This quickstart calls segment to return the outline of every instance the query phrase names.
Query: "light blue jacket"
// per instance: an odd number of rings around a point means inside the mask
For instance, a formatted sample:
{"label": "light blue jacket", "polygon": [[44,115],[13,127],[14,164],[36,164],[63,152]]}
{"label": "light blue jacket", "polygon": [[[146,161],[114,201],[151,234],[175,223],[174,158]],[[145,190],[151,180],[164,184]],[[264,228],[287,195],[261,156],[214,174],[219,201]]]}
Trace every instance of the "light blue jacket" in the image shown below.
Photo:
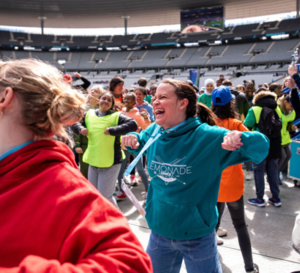
{"label": "light blue jacket", "polygon": [[[218,217],[216,206],[222,170],[229,166],[248,161],[259,163],[268,155],[269,141],[267,137],[257,132],[243,132],[241,138],[244,145],[238,150],[232,152],[222,149],[221,144],[228,130],[201,122],[199,118],[189,118],[183,125],[173,132],[168,133],[164,131],[161,136],[147,149],[147,167],[151,180],[148,192],[146,207],[146,219],[151,230],[159,235],[176,240],[189,240],[199,238],[207,235],[213,231],[216,225]],[[139,134],[131,133],[137,135],[140,146],[136,151],[126,147],[129,151],[137,153],[145,144],[157,126],[155,123]]]}

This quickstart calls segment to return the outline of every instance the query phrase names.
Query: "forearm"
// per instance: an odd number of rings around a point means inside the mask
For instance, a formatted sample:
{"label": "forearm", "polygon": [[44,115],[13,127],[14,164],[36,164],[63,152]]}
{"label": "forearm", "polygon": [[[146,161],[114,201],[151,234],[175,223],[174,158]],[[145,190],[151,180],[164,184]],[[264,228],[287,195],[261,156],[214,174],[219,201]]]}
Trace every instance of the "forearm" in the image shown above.
{"label": "forearm", "polygon": [[71,126],[71,128],[75,134],[80,134],[80,132],[83,128],[84,129],[86,128],[79,122],[76,123]]}
{"label": "forearm", "polygon": [[298,91],[295,87],[293,90],[292,88],[291,95],[291,102],[294,109],[297,114],[298,117],[300,114],[300,100],[299,96]]}
{"label": "forearm", "polygon": [[127,117],[127,116],[120,114],[118,126],[116,126],[109,128],[109,131],[110,135],[116,136],[120,136],[128,134],[127,133],[136,131],[138,128],[137,123],[132,119]]}
{"label": "forearm", "polygon": [[295,73],[292,77],[294,80],[299,90],[300,88],[300,75],[296,73],[296,75]]}
{"label": "forearm", "polygon": [[91,82],[85,78],[83,77],[81,77],[81,79],[83,82],[84,83],[80,86],[85,89],[86,89],[90,86]]}
{"label": "forearm", "polygon": [[257,164],[263,161],[267,156],[269,152],[269,146],[270,148],[269,140],[266,136],[258,132],[243,132],[241,137],[243,144],[243,146],[241,147],[239,152],[247,157],[252,161]]}

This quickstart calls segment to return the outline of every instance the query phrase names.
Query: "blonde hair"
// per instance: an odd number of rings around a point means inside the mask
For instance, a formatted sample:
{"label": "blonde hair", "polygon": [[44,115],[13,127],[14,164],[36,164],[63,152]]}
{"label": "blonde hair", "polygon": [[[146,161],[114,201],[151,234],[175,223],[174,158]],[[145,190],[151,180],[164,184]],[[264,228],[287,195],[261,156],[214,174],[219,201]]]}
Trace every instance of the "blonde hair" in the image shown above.
{"label": "blonde hair", "polygon": [[0,62],[0,91],[2,91],[7,87],[11,87],[19,100],[21,104],[21,113],[23,118],[22,123],[28,128],[39,138],[49,137],[55,135],[59,135],[63,137],[68,137],[63,127],[66,122],[71,119],[75,122],[80,120],[84,114],[84,97],[81,95],[67,83],[63,82],[63,74],[55,67],[42,61],[34,59],[20,59],[18,60],[9,60],[4,62]]}
{"label": "blonde hair", "polygon": [[93,85],[91,89],[90,88],[90,92],[92,89],[96,90],[99,94],[99,96],[103,93],[107,91],[105,90],[100,86],[102,85]]}

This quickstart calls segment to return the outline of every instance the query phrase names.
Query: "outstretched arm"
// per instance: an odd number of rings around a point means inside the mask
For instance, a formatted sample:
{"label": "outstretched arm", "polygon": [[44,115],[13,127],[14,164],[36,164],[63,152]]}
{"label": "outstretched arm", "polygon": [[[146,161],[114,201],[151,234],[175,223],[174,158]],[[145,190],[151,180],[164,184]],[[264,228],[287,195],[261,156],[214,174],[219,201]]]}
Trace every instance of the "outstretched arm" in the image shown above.
{"label": "outstretched arm", "polygon": [[241,140],[241,137],[242,133],[238,131],[233,131],[225,135],[223,139],[222,148],[229,151],[234,151],[240,148],[243,144]]}

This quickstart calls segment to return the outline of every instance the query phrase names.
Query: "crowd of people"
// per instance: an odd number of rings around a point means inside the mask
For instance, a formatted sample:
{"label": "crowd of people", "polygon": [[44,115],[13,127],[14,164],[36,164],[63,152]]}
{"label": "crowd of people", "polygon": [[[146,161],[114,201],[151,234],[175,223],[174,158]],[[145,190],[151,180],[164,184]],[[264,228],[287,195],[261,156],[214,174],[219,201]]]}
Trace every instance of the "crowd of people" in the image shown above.
{"label": "crowd of people", "polygon": [[[126,87],[124,80],[118,76],[112,78],[108,86],[93,85],[78,73],[64,75],[51,65],[32,59],[0,62],[0,123],[2,143],[0,153],[0,206],[8,208],[1,216],[0,244],[7,246],[0,255],[0,270],[17,267],[27,272],[26,268],[35,267],[40,272],[63,269],[67,272],[82,270],[86,272],[179,272],[183,259],[188,273],[199,272],[223,272],[218,258],[217,244],[223,244],[222,236],[226,236],[227,231],[220,227],[224,210],[227,205],[238,239],[246,272],[259,272],[258,265],[253,262],[251,243],[244,215],[244,181],[251,179],[252,169],[256,190],[256,197],[246,200],[249,204],[261,207],[265,206],[265,171],[271,192],[268,202],[278,208],[282,205],[280,186],[292,154],[290,149],[291,135],[298,130],[293,122],[300,114],[300,101],[298,93],[300,86],[300,77],[295,66],[288,69],[289,76],[282,85],[276,83],[256,85],[253,80],[245,81],[243,85],[236,86],[222,75],[217,79],[206,79],[204,87],[199,89],[192,83],[169,79],[148,86],[147,78],[140,78],[134,86]],[[142,182],[144,186],[143,197],[145,201],[146,219],[151,232],[146,252],[131,231],[117,203],[127,198],[122,186],[125,169],[141,151],[142,155],[126,182],[132,187]],[[81,79],[84,84],[74,85],[75,79]],[[288,86],[289,93],[282,92]],[[295,179],[295,187],[300,186]],[[144,146],[148,152],[143,153]]]}

